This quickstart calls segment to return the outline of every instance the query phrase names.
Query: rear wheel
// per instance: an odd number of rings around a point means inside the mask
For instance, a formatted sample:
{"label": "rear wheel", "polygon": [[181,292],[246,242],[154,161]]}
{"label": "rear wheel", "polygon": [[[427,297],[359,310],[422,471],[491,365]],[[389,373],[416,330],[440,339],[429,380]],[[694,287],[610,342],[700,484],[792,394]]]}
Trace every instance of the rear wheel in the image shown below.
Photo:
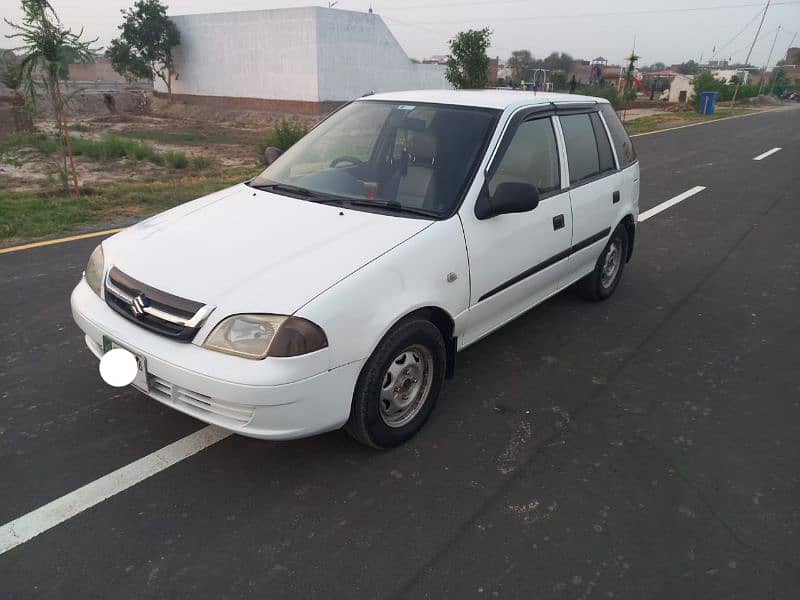
{"label": "rear wheel", "polygon": [[584,298],[594,301],[602,301],[610,297],[614,292],[621,279],[628,251],[628,235],[624,226],[619,226],[612,234],[606,246],[597,261],[594,271],[580,281],[577,289]]}
{"label": "rear wheel", "polygon": [[430,322],[422,319],[411,319],[399,323],[385,336],[363,368],[355,388],[350,417],[345,427],[349,434],[362,443],[378,448],[387,448],[399,445],[412,437],[423,425],[433,409],[443,386],[446,362],[446,350],[444,341],[438,328]]}

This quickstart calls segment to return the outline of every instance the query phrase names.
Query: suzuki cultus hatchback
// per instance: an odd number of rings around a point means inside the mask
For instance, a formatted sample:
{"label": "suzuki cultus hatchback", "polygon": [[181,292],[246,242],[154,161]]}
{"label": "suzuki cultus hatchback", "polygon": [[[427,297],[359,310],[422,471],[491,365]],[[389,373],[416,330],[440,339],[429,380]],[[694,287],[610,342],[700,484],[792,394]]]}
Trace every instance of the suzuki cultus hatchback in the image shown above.
{"label": "suzuki cultus hatchback", "polygon": [[246,435],[266,439],[297,438],[343,427],[359,441],[381,448],[399,445],[417,432],[432,412],[445,380],[456,372],[456,353],[573,283],[590,300],[604,300],[613,294],[632,252],[638,211],[639,167],[632,144],[611,105],[599,98],[506,91],[420,91],[374,95],[348,104],[331,115],[253,179],[154,216],[107,239],[95,249],[71,300],[73,315],[97,358],[111,348],[122,347],[135,355],[140,369],[132,385],[154,399],[206,422]]}

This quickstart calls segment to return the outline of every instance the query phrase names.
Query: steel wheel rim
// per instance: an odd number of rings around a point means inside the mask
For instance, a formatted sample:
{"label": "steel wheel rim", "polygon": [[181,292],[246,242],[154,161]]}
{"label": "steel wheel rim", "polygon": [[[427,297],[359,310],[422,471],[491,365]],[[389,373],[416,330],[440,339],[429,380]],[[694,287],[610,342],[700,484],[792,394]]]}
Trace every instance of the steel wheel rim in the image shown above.
{"label": "steel wheel rim", "polygon": [[606,253],[601,273],[601,284],[604,288],[608,289],[613,283],[619,270],[621,256],[620,245],[616,240],[612,240]]}
{"label": "steel wheel rim", "polygon": [[379,412],[384,423],[389,427],[398,428],[406,425],[417,416],[428,398],[432,384],[434,365],[433,354],[422,345],[412,345],[402,351],[391,361],[382,378],[379,400]]}

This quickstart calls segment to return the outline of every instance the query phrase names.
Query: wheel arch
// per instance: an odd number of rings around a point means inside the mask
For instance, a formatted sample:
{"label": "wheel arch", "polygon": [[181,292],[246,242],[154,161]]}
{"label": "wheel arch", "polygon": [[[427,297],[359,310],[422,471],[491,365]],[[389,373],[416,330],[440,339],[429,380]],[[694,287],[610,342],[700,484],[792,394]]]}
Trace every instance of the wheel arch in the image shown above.
{"label": "wheel arch", "polygon": [[389,332],[400,323],[409,320],[420,318],[429,321],[437,327],[442,335],[445,345],[447,351],[446,378],[450,379],[454,376],[455,366],[455,358],[457,350],[457,338],[453,335],[455,324],[453,317],[445,310],[440,307],[431,305],[417,308],[403,315],[388,327],[378,342],[375,347],[384,339]]}
{"label": "wheel arch", "polygon": [[629,262],[632,256],[636,231],[636,227],[634,219],[632,215],[628,213],[622,220],[618,226],[624,226],[628,237],[628,244],[626,262]]}

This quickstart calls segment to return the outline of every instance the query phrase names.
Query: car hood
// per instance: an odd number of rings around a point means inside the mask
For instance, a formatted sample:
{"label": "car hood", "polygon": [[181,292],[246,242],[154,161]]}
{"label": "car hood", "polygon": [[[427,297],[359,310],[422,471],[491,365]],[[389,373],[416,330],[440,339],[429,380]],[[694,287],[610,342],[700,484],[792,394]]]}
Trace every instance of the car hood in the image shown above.
{"label": "car hood", "polygon": [[241,184],[185,204],[155,216],[123,231],[103,243],[107,267],[115,266],[132,277],[159,289],[191,300],[214,305],[227,314],[242,312],[262,312],[292,314],[310,300],[377,257],[407,240],[430,225],[430,221],[355,210],[310,202],[257,190]]}

